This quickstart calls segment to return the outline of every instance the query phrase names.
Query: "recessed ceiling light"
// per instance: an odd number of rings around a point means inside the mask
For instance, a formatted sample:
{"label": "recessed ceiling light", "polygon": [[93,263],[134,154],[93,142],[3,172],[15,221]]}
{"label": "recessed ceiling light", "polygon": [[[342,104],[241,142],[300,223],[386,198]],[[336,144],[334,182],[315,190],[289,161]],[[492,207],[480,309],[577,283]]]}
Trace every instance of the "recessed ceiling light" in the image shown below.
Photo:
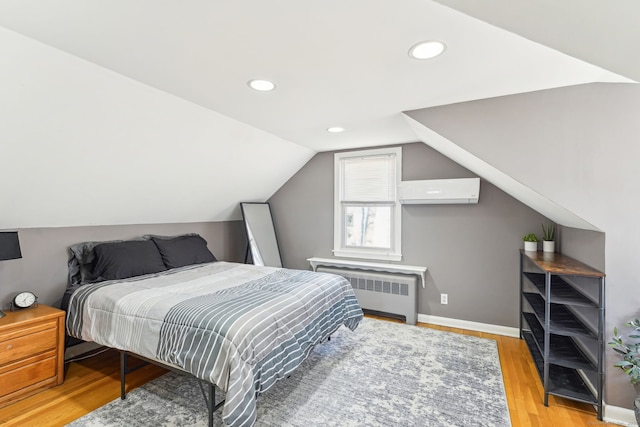
{"label": "recessed ceiling light", "polygon": [[249,87],[250,87],[255,90],[260,91],[270,91],[274,89],[275,89],[275,85],[273,82],[266,80],[254,79],[256,80],[250,80],[248,83]]}
{"label": "recessed ceiling light", "polygon": [[437,41],[424,41],[414,45],[409,51],[409,55],[413,58],[418,59],[430,59],[435,57],[443,53],[446,47],[444,43]]}
{"label": "recessed ceiling light", "polygon": [[334,127],[330,127],[326,129],[328,132],[335,133],[339,133],[345,131],[345,129],[341,127],[337,127],[338,126]]}

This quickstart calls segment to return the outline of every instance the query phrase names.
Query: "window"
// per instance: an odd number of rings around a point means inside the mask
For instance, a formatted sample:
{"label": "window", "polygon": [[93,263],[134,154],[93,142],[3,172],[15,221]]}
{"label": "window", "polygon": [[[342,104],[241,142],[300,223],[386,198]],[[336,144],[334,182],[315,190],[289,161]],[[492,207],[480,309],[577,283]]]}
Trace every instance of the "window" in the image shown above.
{"label": "window", "polygon": [[401,212],[396,190],[401,177],[402,152],[400,147],[341,153],[335,153],[334,228],[334,255],[338,256],[397,261],[401,260]]}

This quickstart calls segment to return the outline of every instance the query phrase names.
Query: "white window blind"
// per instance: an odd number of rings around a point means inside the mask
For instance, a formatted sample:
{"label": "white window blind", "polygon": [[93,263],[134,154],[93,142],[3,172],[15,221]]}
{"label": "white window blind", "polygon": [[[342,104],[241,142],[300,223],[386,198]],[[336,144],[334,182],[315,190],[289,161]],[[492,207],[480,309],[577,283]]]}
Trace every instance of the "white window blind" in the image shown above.
{"label": "white window blind", "polygon": [[395,154],[388,154],[386,155],[380,155],[355,158],[347,158],[341,159],[340,163],[342,179],[342,187],[340,193],[340,202],[383,202],[394,203],[396,199],[396,158]]}
{"label": "white window blind", "polygon": [[401,261],[401,206],[397,199],[396,188],[401,179],[402,165],[402,147],[385,148],[336,153],[334,159],[335,188],[334,193],[334,248],[333,252],[335,256],[395,261]]}

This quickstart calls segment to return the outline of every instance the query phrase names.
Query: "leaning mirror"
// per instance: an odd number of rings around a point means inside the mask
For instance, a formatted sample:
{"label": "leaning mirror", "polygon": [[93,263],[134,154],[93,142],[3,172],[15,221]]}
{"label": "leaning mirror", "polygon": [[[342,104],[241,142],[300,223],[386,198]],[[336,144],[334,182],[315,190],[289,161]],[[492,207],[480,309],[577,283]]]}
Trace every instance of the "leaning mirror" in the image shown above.
{"label": "leaning mirror", "polygon": [[[240,204],[248,242],[247,255],[251,255],[252,264],[258,265],[277,267],[282,267],[282,261],[276,236],[274,224],[269,203],[260,203],[242,202]],[[245,262],[247,261],[247,257],[245,257]]]}

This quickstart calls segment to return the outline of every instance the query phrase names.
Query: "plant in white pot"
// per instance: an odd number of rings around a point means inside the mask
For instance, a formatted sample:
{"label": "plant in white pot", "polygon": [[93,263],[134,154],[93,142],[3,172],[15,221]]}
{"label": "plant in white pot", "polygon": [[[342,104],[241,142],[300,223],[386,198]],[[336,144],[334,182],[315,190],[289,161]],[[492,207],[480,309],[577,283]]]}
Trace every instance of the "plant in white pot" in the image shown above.
{"label": "plant in white pot", "polygon": [[[617,327],[614,328],[614,335],[612,339],[608,344],[622,359],[613,365],[622,369],[630,378],[631,384],[640,384],[640,340],[640,335],[637,334],[640,332],[640,320],[636,319],[625,324],[625,326],[633,328],[634,332],[627,337],[637,341],[629,341],[625,342],[619,332]],[[640,426],[640,395],[634,399],[634,410],[636,421]]]}
{"label": "plant in white pot", "polygon": [[545,227],[542,223],[543,235],[543,252],[555,252],[555,241],[554,243],[555,225],[551,224]]}
{"label": "plant in white pot", "polygon": [[528,233],[523,237],[524,245],[524,250],[527,251],[537,251],[537,245],[538,239],[536,235],[532,233]]}

